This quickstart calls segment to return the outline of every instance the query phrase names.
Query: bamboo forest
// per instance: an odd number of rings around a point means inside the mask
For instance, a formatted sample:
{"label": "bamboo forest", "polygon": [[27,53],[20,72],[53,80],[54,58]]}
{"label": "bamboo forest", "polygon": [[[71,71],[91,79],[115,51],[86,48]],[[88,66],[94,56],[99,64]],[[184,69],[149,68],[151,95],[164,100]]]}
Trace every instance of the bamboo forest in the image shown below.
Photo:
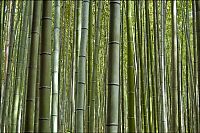
{"label": "bamboo forest", "polygon": [[200,132],[200,19],[200,0],[86,0],[0,0],[0,133],[6,133],[25,132],[29,133],[38,132],[49,133],[47,132],[58,133],[115,133],[119,132],[124,133],[134,132],[139,133],[166,133],[170,132],[177,133],[196,133]]}

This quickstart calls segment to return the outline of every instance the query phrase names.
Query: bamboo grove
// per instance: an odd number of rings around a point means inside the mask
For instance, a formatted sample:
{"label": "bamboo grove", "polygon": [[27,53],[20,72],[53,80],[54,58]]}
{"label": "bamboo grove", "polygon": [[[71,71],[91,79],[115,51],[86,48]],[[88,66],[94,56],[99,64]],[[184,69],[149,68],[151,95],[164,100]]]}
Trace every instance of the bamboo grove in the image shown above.
{"label": "bamboo grove", "polygon": [[130,1],[122,0],[105,0],[100,1],[90,0],[45,1],[21,1],[14,0],[6,1],[0,1],[0,132],[97,132],[200,132],[200,101],[199,97],[200,67],[200,0],[175,0],[171,1],[141,0]]}

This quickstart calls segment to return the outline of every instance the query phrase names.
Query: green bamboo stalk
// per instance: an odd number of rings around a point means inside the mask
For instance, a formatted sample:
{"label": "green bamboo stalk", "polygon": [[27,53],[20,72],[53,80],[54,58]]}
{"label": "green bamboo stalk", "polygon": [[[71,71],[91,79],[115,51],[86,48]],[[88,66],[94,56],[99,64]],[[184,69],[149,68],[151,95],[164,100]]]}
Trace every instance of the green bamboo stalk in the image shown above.
{"label": "green bamboo stalk", "polygon": [[[154,14],[153,16],[154,22],[153,26],[154,30],[154,63],[155,79],[155,89],[154,93],[156,94],[156,103],[159,103],[159,89],[160,85],[159,82],[160,84],[159,75],[159,65],[158,61],[159,61],[158,53],[159,43],[158,22],[158,14],[157,1],[154,1],[153,4],[153,14]],[[159,111],[160,113],[159,108],[160,106],[156,104],[155,103],[154,109],[156,113],[155,120],[155,132],[158,131],[159,131]]]}
{"label": "green bamboo stalk", "polygon": [[[69,119],[70,121],[69,123],[68,121],[68,125],[67,127],[68,131],[72,131],[70,129],[71,125],[71,114],[72,116],[71,100],[73,95],[72,94],[72,88],[71,90],[69,86],[71,86],[71,81],[68,85],[66,82],[66,87],[68,87],[68,99],[65,98],[63,101],[64,103],[63,102],[64,106],[63,104],[64,108],[65,108],[70,105],[70,106],[69,110],[65,110],[66,114],[65,121],[67,122]],[[72,24],[71,22],[73,18],[72,12],[73,8],[72,8],[73,6],[71,5],[73,5],[71,0],[69,2],[69,10],[70,10],[68,14],[68,19],[69,17],[68,22],[69,20],[68,29],[68,38],[69,38],[66,43],[69,44],[66,47],[66,51],[68,51],[72,48],[72,44],[73,44],[71,39],[73,38],[71,37],[73,32],[71,32],[71,28]],[[69,65],[67,64],[70,64],[71,53],[69,52],[70,53],[69,56],[67,52],[66,58],[66,62],[65,60],[66,65],[68,65],[69,70],[70,69],[69,71],[66,67],[65,72],[66,70],[65,74],[65,78],[67,78],[63,80],[65,80],[65,82],[69,80],[70,79],[71,71],[71,65]],[[67,106],[66,101],[68,101],[68,105]]]}
{"label": "green bamboo stalk", "polygon": [[[24,10],[24,7],[22,3],[18,3],[18,5],[21,9],[21,11],[18,11],[17,21],[14,29],[18,29],[17,35],[16,36],[16,41],[13,43],[16,44],[14,43],[20,44],[22,37],[21,39],[22,35],[22,23],[23,25],[22,20],[22,14],[23,16],[22,10]],[[12,129],[11,125],[12,123],[11,124],[12,120],[12,110],[13,106],[11,105],[9,108],[9,126],[8,128],[10,133]],[[18,56],[18,53],[20,45],[14,45],[13,49],[13,58]],[[11,76],[13,77],[16,77],[16,67],[17,61],[16,59],[13,63],[13,66],[15,66],[14,72],[10,74],[15,76]],[[15,89],[15,84],[16,80],[15,80],[13,81],[12,82],[12,86],[13,86],[11,90],[10,96],[11,96],[15,95],[13,93],[14,87]],[[9,97],[11,98],[10,101],[11,103],[15,103],[13,101],[13,97]],[[20,21],[20,23],[19,28],[17,28],[17,26]]]}
{"label": "green bamboo stalk", "polygon": [[[75,103],[75,109],[76,107],[77,102],[76,99],[77,95],[78,81],[78,73],[79,69],[78,71],[79,63],[78,65],[79,61],[79,52],[80,48],[81,34],[81,19],[82,9],[81,11],[82,5],[82,0],[76,0],[76,39],[75,54],[75,72],[74,81],[75,79],[74,84],[74,91],[75,97],[74,95]],[[76,128],[76,109],[74,110],[75,112],[75,126]],[[73,129],[76,130],[75,128]]]}
{"label": "green bamboo stalk", "polygon": [[[197,38],[197,57],[198,57],[197,61],[198,67],[199,65],[200,66],[200,26],[197,24],[200,23],[200,1],[198,0],[196,0],[196,24]],[[198,82],[199,84],[200,82],[200,77],[199,79],[200,75],[200,67],[199,67],[198,68]],[[198,84],[198,93],[200,96],[200,86],[199,88],[200,85]],[[200,116],[198,111],[198,118],[200,121]],[[200,98],[198,102],[199,104],[200,102]]]}
{"label": "green bamboo stalk", "polygon": [[[0,126],[2,126],[2,120],[3,116],[2,115],[4,100],[5,96],[4,98],[5,88],[5,84],[7,72],[8,56],[8,50],[7,50],[9,46],[9,41],[10,35],[9,37],[10,30],[8,28],[10,24],[10,23],[9,19],[7,21],[8,16],[10,16],[9,18],[11,18],[10,12],[10,7],[11,7],[9,3],[8,6],[7,5],[5,1],[4,3],[3,1],[4,6],[3,7],[3,15],[2,22],[3,20],[2,25],[4,21],[5,25],[5,26],[2,27],[2,37],[3,35],[2,40],[3,42],[2,42],[4,45],[8,45],[3,49],[5,49],[5,53],[3,57],[4,59],[4,66],[3,71],[4,69],[4,74],[5,80],[3,84],[4,87],[2,89],[2,107],[0,108],[1,114],[1,118],[0,116],[1,122],[0,120],[1,124],[0,122],[1,125]],[[5,11],[6,5],[8,9],[6,12],[6,9]],[[5,41],[5,44],[3,43]]]}
{"label": "green bamboo stalk", "polygon": [[21,122],[18,122],[17,125],[17,130],[21,132],[21,131],[25,131],[25,123],[26,117],[25,119],[26,103],[27,91],[26,87],[28,86],[27,81],[28,83],[28,73],[29,59],[30,55],[31,39],[32,24],[33,10],[33,1],[30,1],[29,4],[28,13],[28,17],[27,15],[28,20],[27,27],[29,27],[27,31],[27,45],[24,46],[24,50],[23,59],[24,65],[23,63],[22,69],[21,82],[20,87],[22,91],[21,90],[20,99],[18,110],[18,114],[17,118],[19,121],[20,117],[20,112],[21,114]]}
{"label": "green bamboo stalk", "polygon": [[27,92],[26,109],[25,132],[33,132],[34,130],[34,118],[35,100],[36,85],[37,73],[37,69],[38,51],[39,44],[40,26],[41,10],[42,2],[40,1],[34,1],[33,18],[32,25],[33,25],[32,29],[31,38],[31,46],[30,57],[30,61],[28,73],[28,85]]}
{"label": "green bamboo stalk", "polygon": [[[179,125],[178,123],[179,127],[179,132],[185,132],[184,117],[183,103],[183,99],[184,100],[182,95],[183,81],[182,83],[183,77],[182,63],[183,47],[183,37],[182,38],[180,42],[182,43],[178,43],[178,48],[176,49],[178,49],[177,53],[178,57],[177,59],[178,65],[177,72],[178,70],[178,78],[177,76],[178,82],[178,117]],[[182,36],[183,36],[183,29],[184,29],[183,25],[185,21],[185,19],[183,19],[182,28],[182,32],[181,30]],[[184,12],[182,12],[182,17],[184,17]],[[183,7],[183,3],[182,5],[183,2],[181,2],[181,7]]]}
{"label": "green bamboo stalk", "polygon": [[52,111],[51,116],[52,124],[51,122],[52,126],[52,132],[58,132],[58,126],[57,128],[58,122],[58,81],[59,83],[58,78],[59,62],[59,51],[60,53],[59,41],[60,37],[59,39],[60,34],[59,36],[60,28],[60,3],[59,1],[55,1],[55,17],[54,34],[54,63],[53,78],[52,95]]}
{"label": "green bamboo stalk", "polygon": [[[19,110],[20,110],[22,111],[20,112],[25,112],[26,108],[26,104],[27,88],[26,90],[28,79],[28,69],[30,53],[31,36],[32,22],[33,5],[33,1],[29,1],[27,18],[28,20],[27,27],[30,27],[28,28],[27,28],[26,41],[26,45],[24,46],[23,61],[24,63],[22,67],[22,71],[20,87],[21,89],[20,101],[18,109]],[[20,123],[21,124],[20,129],[20,131],[25,131],[25,113],[21,113],[22,115],[22,120],[21,118],[22,123]],[[19,111],[18,111],[18,114],[17,119],[19,119],[19,115],[20,115]],[[18,121],[17,126],[18,127],[19,127],[19,123]]]}
{"label": "green bamboo stalk", "polygon": [[[9,110],[8,115],[8,128],[7,128],[10,133],[11,131],[12,127],[11,129],[12,116],[12,112],[13,106],[12,106],[13,104],[11,103],[15,103],[13,101],[13,92],[15,87],[14,84],[16,80],[13,79],[15,78],[12,78],[11,84],[12,88],[11,86],[12,89],[10,91],[9,109],[7,110]],[[18,30],[15,30],[16,37],[16,41],[14,43],[13,51],[13,55],[12,59],[13,58],[18,56],[17,52],[18,54],[18,48],[20,48],[16,45],[15,44],[19,43],[21,39],[20,38],[22,32]],[[17,28],[21,19],[20,18],[21,14],[22,16],[20,9],[23,9],[22,6],[23,8],[23,4],[19,3],[18,4],[18,5],[16,6],[21,7],[17,12],[17,18],[16,23],[14,29],[18,29],[19,28]],[[16,65],[17,61],[15,61],[17,60],[13,61],[13,66],[14,68],[12,74],[11,72],[11,77],[16,77],[15,76],[16,70]],[[20,28],[21,30],[21,25],[23,24],[20,24],[19,30]]]}
{"label": "green bamboo stalk", "polygon": [[[193,70],[195,69],[195,66],[193,66],[192,59],[192,55],[191,55],[192,53],[190,45],[190,33],[189,26],[190,28],[189,12],[189,7],[188,9],[186,8],[187,12],[188,10],[187,20],[186,26],[187,26],[186,38],[188,41],[187,45],[189,52],[188,50],[189,54],[188,53],[189,57],[189,64],[190,80],[190,96],[189,98],[190,102],[190,109],[191,125],[191,132],[198,131],[197,126],[198,128],[198,116],[196,108],[196,82],[194,77],[197,77],[194,75],[196,75]],[[195,47],[194,45],[196,45],[196,34],[193,34],[193,40],[194,38],[193,43],[193,47]],[[195,25],[194,23],[193,25],[193,32],[197,30],[195,28],[194,30]],[[192,5],[194,9],[194,1],[192,4]],[[195,48],[193,52],[194,53],[196,53]],[[194,63],[196,59],[194,56]],[[194,98],[191,99],[190,97],[192,97]],[[196,65],[195,62],[194,65]],[[194,20],[192,21],[194,22]]]}
{"label": "green bamboo stalk", "polygon": [[77,1],[74,1],[74,19],[73,34],[73,45],[71,53],[72,53],[72,60],[71,69],[72,67],[71,81],[72,85],[71,86],[71,93],[72,91],[71,96],[72,94],[71,101],[71,107],[72,111],[71,118],[70,131],[74,131],[74,127],[73,129],[75,121],[74,119],[75,113],[74,114],[75,110],[75,86],[76,88],[75,83],[75,78],[76,74],[75,76],[76,62],[76,39],[77,41],[76,36],[76,31],[77,27],[76,29],[77,25],[76,27],[77,21]]}
{"label": "green bamboo stalk", "polygon": [[51,14],[52,6],[52,1],[43,1],[43,5],[42,24],[42,31],[41,44],[41,48],[40,59],[41,57],[40,64],[41,64],[40,71],[40,90],[39,94],[40,99],[39,110],[39,132],[50,132],[50,105],[51,79],[51,37],[51,19],[52,12]]}
{"label": "green bamboo stalk", "polygon": [[[3,51],[3,34],[2,36],[3,30],[2,31],[3,27],[2,29],[3,26],[3,22],[4,24],[2,17],[3,11],[3,7],[4,1],[0,1],[0,51]],[[2,90],[2,77],[3,73],[2,69],[3,65],[3,52],[0,52],[0,111],[1,113],[1,106],[2,92],[3,88]],[[0,118],[1,118],[1,114],[0,113]]]}
{"label": "green bamboo stalk", "polygon": [[[103,106],[104,104],[104,110],[108,110],[107,109],[107,105],[106,107],[107,101],[107,77],[108,73],[107,75],[108,65],[108,57],[107,59],[108,55],[108,45],[105,45],[104,58],[105,65],[104,65],[103,84],[104,82],[103,86],[104,90],[103,88],[104,93],[104,97],[103,102],[104,100]],[[109,42],[108,35],[109,37],[108,32],[108,30],[105,32],[105,41],[104,39],[105,44],[108,44]],[[107,112],[105,111],[103,113],[103,120],[105,124],[106,122],[106,118]],[[105,26],[107,29],[108,29],[109,22],[107,20]],[[106,130],[106,128],[103,128],[103,132],[107,131]],[[107,17],[105,18],[109,17],[107,15],[109,14],[104,15]],[[103,9],[106,10],[106,8]]]}
{"label": "green bamboo stalk", "polygon": [[[153,50],[151,36],[150,23],[149,6],[149,1],[145,1],[145,6],[146,22],[146,26],[147,46],[147,50],[148,66],[147,64],[149,76],[148,77],[148,88],[149,86],[147,97],[148,95],[148,100],[147,98],[149,109],[148,107],[149,130],[151,132],[156,132],[155,128],[156,124],[156,108],[155,110],[156,102],[156,95],[155,80],[155,76],[153,70],[154,72],[153,64],[154,66],[153,54]],[[152,103],[151,101],[152,98]]]}
{"label": "green bamboo stalk", "polygon": [[118,130],[118,112],[119,98],[118,100],[119,94],[119,69],[120,63],[119,61],[120,57],[119,53],[120,33],[120,1],[118,0],[111,0],[110,3],[110,27],[109,42],[108,55],[109,53],[108,72],[108,88],[107,115],[106,132],[110,133],[111,132],[117,132]]}
{"label": "green bamboo stalk", "polygon": [[[32,23],[33,13],[33,7],[34,1],[30,1],[29,5],[28,14],[28,28],[27,37],[28,35],[27,40],[27,45],[25,45],[24,50],[25,52],[23,58],[24,56],[24,64],[22,68],[23,72],[21,83],[21,89],[22,87],[23,91],[21,91],[21,96],[23,100],[21,100],[20,104],[19,102],[19,107],[17,108],[22,108],[22,110],[22,111],[21,110],[21,109],[19,109],[18,114],[18,119],[20,119],[20,111],[25,112],[21,114],[23,114],[21,121],[22,119],[22,123],[17,122],[17,126],[18,128],[21,123],[20,130],[21,131],[25,131],[26,115],[26,109],[27,105],[26,107],[27,93],[28,79],[28,75],[30,59],[28,58],[30,58],[31,42]],[[33,117],[31,118],[34,118],[34,111],[33,112]],[[33,102],[33,106],[35,103],[36,102]],[[32,122],[34,123],[34,119]],[[34,110],[34,108],[32,109]],[[37,68],[37,65],[36,66]],[[35,92],[34,93],[35,95]]]}
{"label": "green bamboo stalk", "polygon": [[[65,58],[65,53],[66,49],[64,44],[67,42],[65,42],[66,38],[66,23],[67,15],[66,17],[62,17],[61,22],[60,29],[64,29],[59,31],[61,32],[59,34],[64,36],[60,36],[60,48],[58,49],[62,49],[60,51],[59,57],[57,58],[61,59],[59,61],[59,65],[57,66],[61,66],[63,67],[59,67],[58,72],[58,85],[60,96],[58,98],[58,104],[60,104],[61,105],[57,107],[59,108],[58,111],[59,115],[58,116],[58,132],[63,132],[65,129],[65,113],[64,115],[65,109],[62,108],[64,108],[65,100],[64,102],[66,95],[66,87],[64,82],[65,78],[65,66],[66,63]],[[66,3],[64,2],[61,9],[62,14],[65,14],[66,10]],[[56,40],[55,39],[54,44]],[[53,77],[52,77],[53,79],[55,78]],[[63,77],[64,77],[64,78],[60,78]]]}
{"label": "green bamboo stalk", "polygon": [[91,123],[90,121],[91,117],[94,117],[90,114],[92,113],[91,110],[91,106],[92,102],[91,98],[92,94],[92,55],[93,51],[92,53],[93,43],[93,13],[92,15],[93,11],[93,1],[91,0],[89,7],[89,22],[88,37],[88,81],[87,79],[88,83],[88,96],[87,94],[88,102],[88,108],[87,106],[88,110],[88,132],[92,131],[90,130],[94,128],[91,127]]}
{"label": "green bamboo stalk", "polygon": [[88,131],[93,132],[95,131],[95,117],[96,119],[98,118],[96,114],[97,114],[97,110],[95,110],[95,103],[97,103],[97,101],[95,102],[97,95],[96,95],[98,91],[97,90],[98,86],[97,88],[97,71],[98,67],[97,64],[98,66],[99,50],[100,36],[99,32],[100,34],[100,26],[101,16],[102,12],[101,14],[102,6],[102,1],[99,1],[98,4],[98,12],[96,24],[95,33],[95,42],[93,58],[93,63],[92,80],[91,101],[90,113],[91,111],[90,118],[90,130]]}
{"label": "green bamboo stalk", "polygon": [[86,50],[88,39],[88,35],[89,11],[89,0],[83,0],[82,7],[82,17],[81,40],[80,48],[79,61],[79,65],[78,70],[79,68],[78,79],[77,97],[76,106],[76,132],[83,132],[83,126],[84,102],[84,92],[86,80],[86,74],[85,70],[86,66]]}
{"label": "green bamboo stalk", "polygon": [[193,124],[193,118],[191,112],[193,112],[192,109],[193,109],[192,104],[193,100],[191,99],[190,98],[190,97],[194,97],[193,94],[193,80],[192,82],[193,78],[190,76],[193,76],[193,72],[191,71],[194,71],[190,69],[192,69],[191,63],[191,59],[190,44],[190,38],[189,33],[190,35],[189,24],[189,4],[187,0],[186,2],[186,14],[185,18],[186,18],[185,28],[186,46],[186,81],[187,79],[186,84],[186,90],[187,94],[186,95],[187,103],[186,107],[187,105],[187,129],[188,127],[187,131],[189,132],[193,132],[193,125],[196,126],[196,125],[195,121]]}
{"label": "green bamboo stalk", "polygon": [[2,106],[3,108],[1,116],[2,116],[1,125],[1,132],[2,132],[6,131],[4,130],[6,125],[7,125],[7,119],[6,121],[8,113],[9,96],[11,88],[10,89],[11,83],[10,84],[11,80],[11,74],[12,66],[11,68],[12,62],[12,58],[11,60],[13,53],[13,46],[15,38],[13,37],[15,37],[14,33],[15,33],[14,27],[15,11],[16,3],[15,1],[11,1],[13,2],[12,5],[10,25],[10,37],[8,45],[9,43],[9,51],[8,60],[7,69],[5,85],[5,90],[3,96],[3,106]]}
{"label": "green bamboo stalk", "polygon": [[[39,40],[38,54],[37,63],[37,74],[36,85],[35,92],[36,90],[35,95],[35,105],[34,120],[34,132],[38,132],[39,128],[39,93],[40,79],[40,54],[39,56],[40,52],[40,45],[41,35],[40,33]],[[41,27],[41,22],[40,25]],[[40,17],[41,19],[41,16]]]}
{"label": "green bamboo stalk", "polygon": [[195,131],[200,132],[199,121],[198,105],[198,101],[196,100],[198,100],[197,96],[198,92],[197,88],[198,90],[197,81],[198,77],[197,70],[198,69],[197,64],[197,40],[196,25],[196,1],[192,1],[192,5],[193,21],[192,19],[193,23],[193,45],[194,61],[194,78],[193,76],[194,80],[194,91],[195,95],[194,104],[194,109],[195,117],[197,118],[194,118],[196,122],[196,127]]}
{"label": "green bamboo stalk", "polygon": [[[63,84],[62,95],[60,100],[61,108],[62,111],[60,111],[63,115],[63,117],[61,118],[63,125],[60,129],[62,128],[63,131],[70,131],[70,129],[71,119],[68,118],[71,118],[71,105],[69,108],[65,108],[68,107],[71,103],[71,101],[70,101],[72,97],[71,89],[68,89],[68,87],[71,83],[68,84],[68,76],[67,78],[68,72],[68,61],[69,55],[68,57],[68,52],[64,52],[67,51],[69,51],[70,42],[71,26],[72,14],[71,16],[72,8],[72,4],[71,0],[67,2],[69,3],[67,6],[66,2],[64,3],[63,4],[63,14],[66,14],[66,18],[65,16],[62,23],[64,22],[63,31],[69,30],[68,31],[68,36],[66,35],[67,33],[65,32],[64,31],[63,38],[63,44],[67,44],[68,45],[64,45],[62,49],[63,53],[63,78]],[[68,9],[70,10],[66,10],[66,8]],[[67,24],[66,22],[67,20]],[[66,97],[67,95],[67,99]],[[66,124],[67,123],[69,124]]]}
{"label": "green bamboo stalk", "polygon": [[128,87],[127,91],[128,89],[128,132],[136,132],[135,125],[135,112],[134,114],[135,98],[134,81],[134,64],[133,60],[134,56],[133,49],[133,41],[132,22],[131,7],[132,3],[131,1],[127,1],[126,4],[127,10],[126,8],[127,16],[126,14],[127,30],[127,40],[128,44],[127,53],[128,58],[127,69]]}
{"label": "green bamboo stalk", "polygon": [[144,65],[144,59],[143,59],[145,56],[143,54],[144,47],[142,43],[142,22],[141,16],[142,18],[141,11],[142,8],[141,3],[142,5],[141,1],[136,1],[136,13],[137,29],[138,37],[137,35],[138,43],[137,47],[138,53],[138,72],[139,88],[138,93],[140,96],[140,100],[138,99],[139,104],[141,101],[141,125],[142,126],[138,127],[138,132],[142,132],[144,128],[144,132],[147,132],[148,128],[147,127],[147,119],[146,104],[146,100],[145,91],[146,93],[145,86],[145,81],[144,83],[145,77],[144,72],[144,68],[143,63]]}
{"label": "green bamboo stalk", "polygon": [[[186,28],[187,26],[186,33],[186,38],[188,42],[187,44],[189,55],[188,53],[189,59],[189,64],[188,62],[189,67],[190,81],[190,100],[189,98],[190,102],[190,109],[191,125],[191,132],[197,131],[196,130],[197,124],[196,120],[197,116],[195,109],[195,91],[196,93],[195,89],[196,90],[194,78],[194,69],[193,69],[194,67],[192,61],[192,55],[190,39],[190,28],[189,30],[190,25],[189,12],[189,8],[188,9],[186,7],[187,13],[187,19]],[[188,6],[189,7],[189,2],[188,4],[187,2]],[[193,52],[194,54],[194,51]],[[191,98],[192,97],[194,98]]]}
{"label": "green bamboo stalk", "polygon": [[[141,101],[140,94],[141,96],[141,91],[139,87],[139,68],[140,70],[139,62],[139,58],[138,60],[139,54],[139,49],[138,44],[139,46],[139,40],[140,42],[142,41],[138,38],[137,37],[137,31],[139,30],[138,27],[140,27],[138,22],[141,20],[137,19],[135,23],[135,34],[134,41],[135,39],[134,43],[135,41],[134,51],[136,54],[135,60],[134,58],[135,63],[137,62],[139,63],[135,64],[137,68],[136,71],[137,69],[136,82],[136,93],[135,91],[136,95],[135,94],[136,98],[136,118],[137,132],[142,132],[142,121],[141,106]],[[138,12],[137,9],[138,11],[137,7],[138,9],[137,5],[138,7],[137,2],[139,1],[135,1],[134,4],[134,13],[136,18],[139,18],[136,16],[140,14],[136,13]]]}
{"label": "green bamboo stalk", "polygon": [[161,82],[160,97],[161,104],[160,111],[160,125],[159,132],[168,132],[168,126],[167,128],[168,123],[167,122],[166,101],[166,91],[165,70],[166,72],[165,65],[165,51],[164,53],[165,49],[165,26],[166,4],[166,0],[162,0],[164,1],[161,1],[161,39],[160,56],[160,73],[161,71],[160,77],[161,81],[159,82]]}
{"label": "green bamboo stalk", "polygon": [[176,4],[176,0],[171,2],[171,7],[172,23],[172,42],[171,59],[171,87],[172,107],[171,105],[172,111],[171,120],[170,131],[173,132],[177,132],[178,130],[177,126],[178,124],[178,116],[177,101],[178,103],[177,95],[178,97],[177,90],[178,90],[177,85],[177,23]]}
{"label": "green bamboo stalk", "polygon": [[[76,58],[75,61],[75,98],[77,94],[76,90],[77,92],[78,82],[78,72],[79,72],[78,68],[79,64],[78,65],[79,61],[79,52],[80,48],[81,34],[81,23],[82,25],[81,20],[82,22],[81,18],[82,10],[81,11],[82,5],[82,0],[77,0],[76,15],[76,46],[75,51],[76,49],[75,58]],[[75,107],[76,105],[76,100],[75,102]]]}
{"label": "green bamboo stalk", "polygon": [[23,77],[22,73],[23,71],[22,66],[25,65],[25,62],[23,62],[25,50],[27,37],[27,30],[28,16],[29,2],[26,2],[25,5],[24,17],[23,20],[22,37],[21,41],[19,45],[20,45],[18,52],[16,73],[16,77],[14,93],[13,101],[12,116],[12,132],[16,132],[17,118],[18,114],[18,110],[20,98],[20,93],[22,89],[21,87],[22,75]]}
{"label": "green bamboo stalk", "polygon": [[120,76],[121,74],[120,84],[121,82],[121,89],[120,87],[121,91],[121,114],[122,112],[121,116],[122,122],[121,120],[122,125],[121,123],[122,127],[121,132],[124,133],[125,131],[125,109],[124,109],[125,107],[124,102],[125,104],[124,85],[124,9],[125,3],[124,5],[124,0],[122,2],[122,8],[121,23],[121,54],[120,52],[121,56],[121,66],[120,64],[121,71]]}

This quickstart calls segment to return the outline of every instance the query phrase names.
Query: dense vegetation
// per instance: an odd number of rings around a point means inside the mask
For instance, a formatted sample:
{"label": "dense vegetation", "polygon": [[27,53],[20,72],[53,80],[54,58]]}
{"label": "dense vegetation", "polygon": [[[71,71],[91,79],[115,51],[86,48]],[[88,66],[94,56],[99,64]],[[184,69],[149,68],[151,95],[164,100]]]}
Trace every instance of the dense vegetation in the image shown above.
{"label": "dense vegetation", "polygon": [[200,67],[200,0],[173,1],[137,0],[133,1],[119,0],[100,1],[90,0],[42,1],[23,1],[12,0],[8,1],[0,1],[0,122],[0,132],[200,132],[200,101],[199,97]]}

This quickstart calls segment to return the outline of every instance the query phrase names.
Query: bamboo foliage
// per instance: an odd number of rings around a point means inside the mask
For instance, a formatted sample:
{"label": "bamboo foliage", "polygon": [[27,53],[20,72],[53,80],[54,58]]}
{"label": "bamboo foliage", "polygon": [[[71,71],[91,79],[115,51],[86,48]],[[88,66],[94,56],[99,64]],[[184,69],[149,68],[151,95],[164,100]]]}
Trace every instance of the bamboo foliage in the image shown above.
{"label": "bamboo foliage", "polygon": [[200,4],[198,0],[192,1],[141,1],[107,0],[103,1],[75,0],[67,1],[0,1],[0,117],[0,128],[1,132],[123,132],[199,132],[199,75],[199,37],[199,16]]}

